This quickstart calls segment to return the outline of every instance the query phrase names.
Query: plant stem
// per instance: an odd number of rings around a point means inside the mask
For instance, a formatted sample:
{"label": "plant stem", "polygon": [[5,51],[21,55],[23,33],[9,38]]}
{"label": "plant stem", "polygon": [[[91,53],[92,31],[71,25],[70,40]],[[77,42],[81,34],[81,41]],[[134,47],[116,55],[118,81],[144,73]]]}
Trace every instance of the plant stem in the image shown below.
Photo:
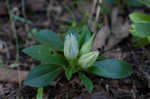
{"label": "plant stem", "polygon": [[[22,14],[25,19],[27,19],[26,15],[25,11],[26,13],[25,8],[26,10],[25,5],[25,1],[23,0],[21,0],[22,10]],[[26,22],[25,27],[26,32],[29,32],[29,27],[27,23]]]}
{"label": "plant stem", "polygon": [[[12,13],[10,9],[9,2],[9,0],[6,0],[6,3],[8,11],[11,24],[13,34],[14,34],[16,45],[16,58],[15,63],[18,64],[19,64],[19,45],[17,33],[15,25],[15,21],[13,19],[12,14],[11,16]],[[20,80],[21,82],[20,78],[20,74],[19,65],[18,67],[18,77],[19,85],[21,85],[21,83]]]}
{"label": "plant stem", "polygon": [[[95,22],[97,23],[98,21],[101,9],[100,6],[98,6],[96,14],[96,18]],[[102,0],[98,0],[100,1],[97,3],[102,3]]]}
{"label": "plant stem", "polygon": [[36,99],[43,99],[43,87],[39,88],[38,87]]}

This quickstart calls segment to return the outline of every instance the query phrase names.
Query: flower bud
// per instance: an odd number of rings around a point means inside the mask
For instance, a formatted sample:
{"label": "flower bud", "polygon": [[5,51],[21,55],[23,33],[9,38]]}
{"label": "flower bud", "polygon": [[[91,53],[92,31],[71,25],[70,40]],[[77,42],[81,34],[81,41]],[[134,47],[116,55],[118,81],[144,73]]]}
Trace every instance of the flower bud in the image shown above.
{"label": "flower bud", "polygon": [[82,55],[90,52],[91,50],[91,46],[93,41],[94,35],[88,40],[88,41],[83,44],[80,50],[80,55]]}
{"label": "flower bud", "polygon": [[83,55],[79,58],[78,63],[83,69],[86,69],[93,65],[97,58],[99,54],[99,52],[97,51],[92,51],[94,52],[90,52]]}
{"label": "flower bud", "polygon": [[64,47],[64,53],[65,57],[69,60],[73,60],[77,58],[76,57],[78,56],[78,53],[79,51],[77,38],[73,35],[72,34],[68,34],[65,38]]}

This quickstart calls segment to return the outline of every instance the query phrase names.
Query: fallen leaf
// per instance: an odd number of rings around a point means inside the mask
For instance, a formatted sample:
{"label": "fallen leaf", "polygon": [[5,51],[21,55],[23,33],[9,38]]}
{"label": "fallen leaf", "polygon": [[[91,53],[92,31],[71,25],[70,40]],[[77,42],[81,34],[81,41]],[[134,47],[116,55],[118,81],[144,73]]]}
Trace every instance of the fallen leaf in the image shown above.
{"label": "fallen leaf", "polygon": [[129,36],[129,32],[128,32],[130,25],[129,24],[129,20],[127,19],[123,19],[123,17],[118,16],[119,12],[119,8],[117,7],[113,8],[113,9],[111,17],[111,34],[108,39],[107,45],[105,46],[105,50],[106,50],[110,49],[116,45],[125,38]]}
{"label": "fallen leaf", "polygon": [[[3,82],[16,83],[18,83],[18,71],[17,70],[13,70],[4,68],[0,68],[0,81]],[[20,71],[20,81],[22,82],[24,80],[28,73],[28,71]]]}
{"label": "fallen leaf", "polygon": [[101,49],[108,50],[112,48],[120,42],[125,38],[129,36],[129,34],[128,30],[130,26],[129,21],[128,19],[124,19],[122,16],[118,16],[119,14],[119,7],[116,7],[112,9],[111,20],[111,29],[108,25],[104,25],[98,32],[95,38],[93,45],[93,50]]}
{"label": "fallen leaf", "polygon": [[92,50],[96,50],[100,48],[100,49],[104,47],[105,46],[107,37],[109,36],[111,32],[110,33],[110,29],[108,25],[104,25],[101,29],[101,30],[97,32],[99,33],[97,33],[95,38],[94,41],[92,48]]}

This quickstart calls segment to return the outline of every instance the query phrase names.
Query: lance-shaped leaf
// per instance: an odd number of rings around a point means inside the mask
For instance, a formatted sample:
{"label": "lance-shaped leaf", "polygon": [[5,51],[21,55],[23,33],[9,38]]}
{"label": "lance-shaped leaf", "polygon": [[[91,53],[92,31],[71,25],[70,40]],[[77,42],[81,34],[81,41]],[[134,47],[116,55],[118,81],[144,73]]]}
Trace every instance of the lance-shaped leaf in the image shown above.
{"label": "lance-shaped leaf", "polygon": [[88,25],[87,27],[86,25],[82,27],[81,34],[79,40],[79,44],[80,46],[84,43],[90,39],[91,35],[91,33],[89,29],[88,30]]}
{"label": "lance-shaped leaf", "polygon": [[135,29],[133,30],[135,31],[131,32],[134,36],[141,37],[145,37],[150,36],[150,23],[137,23],[135,24],[134,24],[131,26]]}
{"label": "lance-shaped leaf", "polygon": [[96,75],[108,78],[111,78],[116,79],[128,77],[133,71],[130,65],[127,63],[126,62],[115,59],[105,59],[107,60],[98,61],[94,64],[95,65],[91,67],[86,71],[92,73]]}
{"label": "lance-shaped leaf", "polygon": [[92,45],[93,41],[94,35],[90,38],[89,39],[89,40],[84,43],[81,47],[80,51],[80,55],[82,55],[90,52],[91,50]]}
{"label": "lance-shaped leaf", "polygon": [[43,45],[37,45],[35,46],[34,46],[24,49],[23,52],[32,57],[35,59],[40,60],[46,63],[53,64],[65,65],[66,63],[66,61],[64,57],[56,53],[55,52],[51,53],[51,48],[47,46]]}
{"label": "lance-shaped leaf", "polygon": [[150,23],[150,16],[148,16],[145,14],[136,12],[129,15],[129,16],[131,20],[135,23]]}
{"label": "lance-shaped leaf", "polygon": [[87,87],[88,92],[91,93],[93,89],[93,84],[91,80],[85,75],[81,73],[79,73],[79,76],[83,85],[85,86],[86,89]]}
{"label": "lance-shaped leaf", "polygon": [[34,33],[34,35],[36,40],[44,44],[49,46],[54,49],[59,51],[63,51],[63,42],[57,34],[50,30],[45,29],[43,30],[38,31],[40,32]]}
{"label": "lance-shaped leaf", "polygon": [[65,69],[65,73],[68,80],[70,80],[72,76],[77,70],[75,66],[69,66]]}
{"label": "lance-shaped leaf", "polygon": [[59,67],[59,66],[51,64],[41,64],[41,65],[34,67],[29,73],[27,77],[24,82],[24,84],[30,86],[39,88],[45,86],[49,84],[58,77],[58,76],[61,72],[62,68]]}

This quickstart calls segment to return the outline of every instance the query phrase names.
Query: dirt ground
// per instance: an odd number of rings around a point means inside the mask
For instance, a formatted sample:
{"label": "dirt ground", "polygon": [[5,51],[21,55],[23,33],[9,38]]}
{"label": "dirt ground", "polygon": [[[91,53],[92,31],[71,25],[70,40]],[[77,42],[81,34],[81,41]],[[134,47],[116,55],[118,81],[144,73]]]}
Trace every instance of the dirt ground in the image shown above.
{"label": "dirt ground", "polygon": [[[44,88],[44,99],[150,99],[150,45],[143,47],[134,47],[133,44],[131,34],[125,38],[119,43],[117,45],[106,51],[102,51],[101,55],[110,58],[115,58],[127,61],[132,66],[134,70],[133,74],[129,77],[124,79],[110,79],[87,74],[89,78],[93,81],[94,87],[92,94],[89,94],[85,88],[82,85],[79,79],[76,75],[69,81],[65,78],[65,74],[63,74],[55,81],[50,85]],[[67,30],[61,28],[62,24],[65,25],[69,25],[64,20],[68,18],[72,18],[71,14],[65,9],[65,6],[71,7],[72,11],[75,15],[78,21],[83,16],[78,12],[78,8],[76,4],[72,4],[69,0],[64,0],[64,2],[57,0],[53,2],[52,8],[47,8],[48,4],[48,0],[27,0],[26,5],[26,11],[23,13],[21,1],[17,0],[11,0],[10,6],[12,10],[19,15],[26,18],[31,20],[35,24],[28,25],[18,21],[15,22],[16,26],[17,34],[19,42],[19,64],[15,64],[16,56],[16,43],[15,39],[9,19],[9,16],[5,4],[5,0],[1,0],[0,3],[0,62],[0,68],[6,68],[10,70],[23,71],[28,71],[35,65],[40,64],[40,62],[33,59],[22,52],[23,49],[33,45],[38,44],[37,43],[30,33],[32,28],[36,28],[40,29],[47,28],[59,33],[65,32]],[[37,91],[36,89],[28,86],[24,86],[23,83],[19,84],[13,80],[12,82],[6,81],[0,81],[0,99],[35,99]],[[135,10],[142,10],[146,8],[129,8],[124,11],[125,18],[129,16],[125,15]],[[9,72],[6,72],[10,79],[19,76],[17,75],[9,75]],[[105,21],[101,17],[100,21]],[[149,10],[143,10],[147,12]],[[33,3],[36,1],[37,3]]]}

